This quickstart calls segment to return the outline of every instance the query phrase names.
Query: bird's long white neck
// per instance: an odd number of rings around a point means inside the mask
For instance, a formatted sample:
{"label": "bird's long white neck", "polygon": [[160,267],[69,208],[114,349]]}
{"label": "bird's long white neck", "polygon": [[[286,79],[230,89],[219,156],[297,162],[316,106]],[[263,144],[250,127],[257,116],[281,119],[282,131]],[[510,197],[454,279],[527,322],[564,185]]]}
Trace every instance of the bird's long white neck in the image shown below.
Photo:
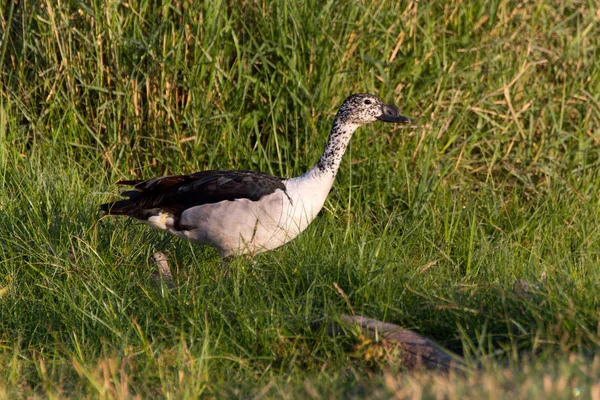
{"label": "bird's long white neck", "polygon": [[329,136],[328,141],[320,158],[316,164],[304,175],[313,179],[320,181],[325,185],[331,186],[339,169],[343,156],[351,139],[353,134],[360,125],[347,121],[344,115],[338,114],[335,120]]}
{"label": "bird's long white neck", "polygon": [[322,208],[332,186],[343,156],[354,132],[361,125],[349,122],[345,116],[338,113],[335,120],[323,153],[318,161],[311,169],[301,176],[286,180],[286,188],[291,201],[290,207],[286,213],[291,216],[298,232],[303,231]]}

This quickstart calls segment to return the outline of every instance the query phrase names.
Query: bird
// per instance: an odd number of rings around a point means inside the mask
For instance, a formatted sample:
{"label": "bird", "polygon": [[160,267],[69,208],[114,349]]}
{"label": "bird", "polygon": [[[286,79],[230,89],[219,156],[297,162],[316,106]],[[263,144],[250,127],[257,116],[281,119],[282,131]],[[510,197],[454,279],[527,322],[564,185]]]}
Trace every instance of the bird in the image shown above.
{"label": "bird", "polygon": [[377,96],[369,94],[352,94],[344,100],[335,117],[324,151],[314,166],[300,176],[286,179],[257,171],[239,170],[209,170],[189,174],[165,176],[146,180],[123,180],[116,183],[133,187],[121,194],[124,199],[109,202],[99,206],[105,215],[126,216],[145,222],[154,228],[198,244],[210,245],[216,248],[223,259],[245,255],[252,256],[281,246],[295,238],[308,227],[321,210],[333,184],[344,154],[353,134],[360,126],[377,121],[407,124],[411,119],[401,115],[398,106],[383,103]]}

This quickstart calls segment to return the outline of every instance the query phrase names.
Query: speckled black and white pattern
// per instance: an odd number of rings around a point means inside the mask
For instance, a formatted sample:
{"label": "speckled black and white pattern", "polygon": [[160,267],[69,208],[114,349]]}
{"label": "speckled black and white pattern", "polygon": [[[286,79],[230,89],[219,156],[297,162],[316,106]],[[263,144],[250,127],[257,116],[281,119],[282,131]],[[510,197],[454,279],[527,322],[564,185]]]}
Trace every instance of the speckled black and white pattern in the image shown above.
{"label": "speckled black and white pattern", "polygon": [[354,94],[345,99],[336,116],[336,122],[347,122],[361,125],[372,122],[375,122],[382,112],[381,108],[383,104],[379,98],[370,94]]}
{"label": "speckled black and white pattern", "polygon": [[374,95],[366,94],[353,94],[346,99],[338,111],[331,130],[327,144],[323,153],[317,164],[319,172],[335,175],[338,169],[345,151],[354,132],[359,126],[376,121],[378,117],[382,115],[382,101]]}

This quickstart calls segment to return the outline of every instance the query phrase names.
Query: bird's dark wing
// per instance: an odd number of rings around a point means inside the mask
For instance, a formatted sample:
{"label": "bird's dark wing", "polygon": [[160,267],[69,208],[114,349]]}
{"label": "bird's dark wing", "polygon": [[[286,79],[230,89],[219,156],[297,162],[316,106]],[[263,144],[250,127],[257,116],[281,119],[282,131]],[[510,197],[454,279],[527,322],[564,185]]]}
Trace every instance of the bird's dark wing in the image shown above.
{"label": "bird's dark wing", "polygon": [[247,199],[255,201],[279,189],[285,192],[285,186],[281,178],[255,171],[216,171],[203,171],[188,175],[168,176],[142,181],[131,180],[117,182],[120,184],[133,186],[133,189],[121,194],[129,199],[107,203],[100,206],[101,210],[110,215],[127,215],[140,219],[146,219],[147,214],[144,210],[159,209],[170,213],[177,217],[186,209],[196,206],[224,201],[232,201],[238,199]]}

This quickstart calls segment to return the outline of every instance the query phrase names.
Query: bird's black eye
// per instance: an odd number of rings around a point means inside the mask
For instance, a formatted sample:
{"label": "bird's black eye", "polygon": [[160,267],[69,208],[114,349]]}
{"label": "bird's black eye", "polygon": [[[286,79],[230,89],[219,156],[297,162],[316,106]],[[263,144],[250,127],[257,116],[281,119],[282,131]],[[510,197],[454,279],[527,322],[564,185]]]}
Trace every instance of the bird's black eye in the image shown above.
{"label": "bird's black eye", "polygon": [[367,99],[365,101],[364,99],[364,104],[369,105],[372,103],[371,100]]}

